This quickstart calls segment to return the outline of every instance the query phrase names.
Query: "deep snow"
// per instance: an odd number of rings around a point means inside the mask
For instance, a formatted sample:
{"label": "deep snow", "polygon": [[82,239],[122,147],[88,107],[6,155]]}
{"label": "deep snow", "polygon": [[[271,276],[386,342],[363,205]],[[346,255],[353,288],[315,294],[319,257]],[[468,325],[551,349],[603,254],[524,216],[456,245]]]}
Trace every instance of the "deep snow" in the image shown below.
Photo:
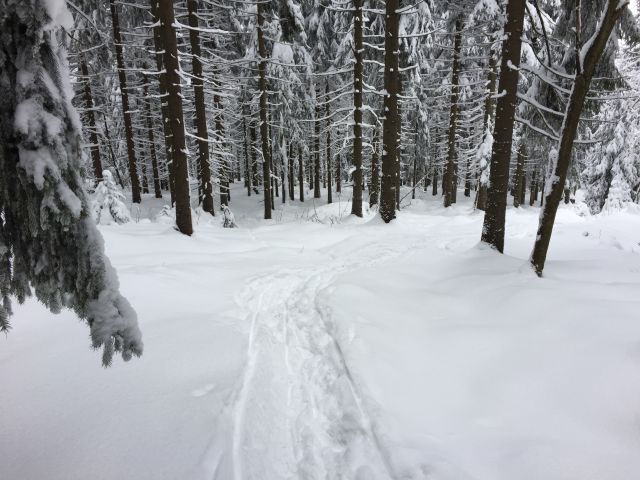
{"label": "deep snow", "polygon": [[631,213],[582,217],[580,208],[564,205],[559,212],[544,279],[538,279],[526,265],[537,225],[538,208],[509,209],[505,256],[477,247],[482,218],[465,200],[446,211],[429,195],[403,210],[390,226],[374,218],[352,219],[345,201],[326,206],[310,201],[279,207],[271,223],[260,220],[260,196],[249,198],[238,183],[232,191],[232,209],[241,228],[225,229],[201,217],[193,238],[182,237],[166,222],[149,222],[163,206],[148,196],[131,224],[100,226],[124,293],[137,310],[146,345],[143,358],[101,369],[99,353],[90,351],[87,329],[68,312],[53,317],[33,300],[16,309],[11,333],[0,341],[0,480],[312,479],[555,480],[630,480],[640,473],[640,215]]}

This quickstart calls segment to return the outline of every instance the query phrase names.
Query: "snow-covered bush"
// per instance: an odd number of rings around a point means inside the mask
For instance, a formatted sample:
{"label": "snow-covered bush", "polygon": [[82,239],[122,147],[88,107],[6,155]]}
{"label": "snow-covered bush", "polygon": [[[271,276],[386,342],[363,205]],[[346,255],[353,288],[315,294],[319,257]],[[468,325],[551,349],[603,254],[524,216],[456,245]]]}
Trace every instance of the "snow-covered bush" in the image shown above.
{"label": "snow-covered bush", "polygon": [[226,228],[237,228],[237,224],[235,222],[235,218],[233,214],[227,205],[222,205],[222,213],[223,227]]}
{"label": "snow-covered bush", "polygon": [[130,213],[124,201],[125,197],[118,185],[116,184],[110,171],[106,170],[102,172],[103,180],[99,182],[95,189],[92,200],[93,200],[92,209],[93,217],[98,224],[108,225],[114,222],[118,224],[128,223],[131,219]]}

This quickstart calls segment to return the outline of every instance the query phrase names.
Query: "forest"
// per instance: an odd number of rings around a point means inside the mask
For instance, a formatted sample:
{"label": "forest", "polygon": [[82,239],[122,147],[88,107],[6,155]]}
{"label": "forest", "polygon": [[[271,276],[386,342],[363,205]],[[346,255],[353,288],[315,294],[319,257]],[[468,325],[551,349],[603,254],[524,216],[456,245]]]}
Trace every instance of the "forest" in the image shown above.
{"label": "forest", "polygon": [[0,383],[0,479],[12,480],[132,479],[245,480],[630,480],[640,473],[640,293],[640,0],[0,0]]}

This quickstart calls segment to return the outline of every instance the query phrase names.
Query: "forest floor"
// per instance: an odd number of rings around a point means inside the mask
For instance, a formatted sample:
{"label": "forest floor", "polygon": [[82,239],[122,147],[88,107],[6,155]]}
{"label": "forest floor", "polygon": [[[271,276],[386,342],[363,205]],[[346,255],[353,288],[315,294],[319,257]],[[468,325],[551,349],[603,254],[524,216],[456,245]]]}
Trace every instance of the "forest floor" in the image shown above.
{"label": "forest floor", "polygon": [[0,478],[8,480],[278,480],[282,479],[577,480],[630,480],[640,473],[640,213],[582,216],[585,206],[563,205],[559,212],[544,278],[536,278],[526,263],[534,240],[539,208],[508,209],[506,256],[478,247],[482,217],[460,193],[459,204],[445,211],[438,196],[411,201],[390,226],[369,213],[362,220],[348,217],[349,205],[343,198],[330,206],[310,201],[277,206],[273,221],[261,221],[262,203],[235,184],[231,206],[240,229],[221,229],[219,216],[211,221],[199,218],[192,238],[175,233],[169,221],[151,221],[163,204],[147,196],[133,223],[101,227],[108,253],[119,274],[123,292],[137,310],[145,342],[144,357],[102,369],[99,354],[89,349],[88,329],[68,311],[54,317],[32,299],[16,309],[11,333],[0,341]]}

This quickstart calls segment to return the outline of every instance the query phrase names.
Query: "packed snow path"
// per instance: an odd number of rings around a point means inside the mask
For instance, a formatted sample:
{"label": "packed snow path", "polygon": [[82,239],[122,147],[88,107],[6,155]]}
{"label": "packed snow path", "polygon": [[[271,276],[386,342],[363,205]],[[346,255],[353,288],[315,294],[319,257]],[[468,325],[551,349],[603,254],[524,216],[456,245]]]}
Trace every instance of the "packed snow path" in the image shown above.
{"label": "packed snow path", "polygon": [[237,479],[287,479],[291,478],[318,479],[384,479],[395,478],[392,462],[377,434],[377,429],[369,414],[335,336],[330,306],[322,304],[318,297],[319,292],[331,285],[336,275],[363,266],[390,259],[418,245],[389,245],[379,244],[366,249],[358,248],[329,263],[264,275],[252,280],[247,289],[238,297],[238,304],[247,306],[251,322],[248,361],[236,407],[234,431],[234,471]]}

